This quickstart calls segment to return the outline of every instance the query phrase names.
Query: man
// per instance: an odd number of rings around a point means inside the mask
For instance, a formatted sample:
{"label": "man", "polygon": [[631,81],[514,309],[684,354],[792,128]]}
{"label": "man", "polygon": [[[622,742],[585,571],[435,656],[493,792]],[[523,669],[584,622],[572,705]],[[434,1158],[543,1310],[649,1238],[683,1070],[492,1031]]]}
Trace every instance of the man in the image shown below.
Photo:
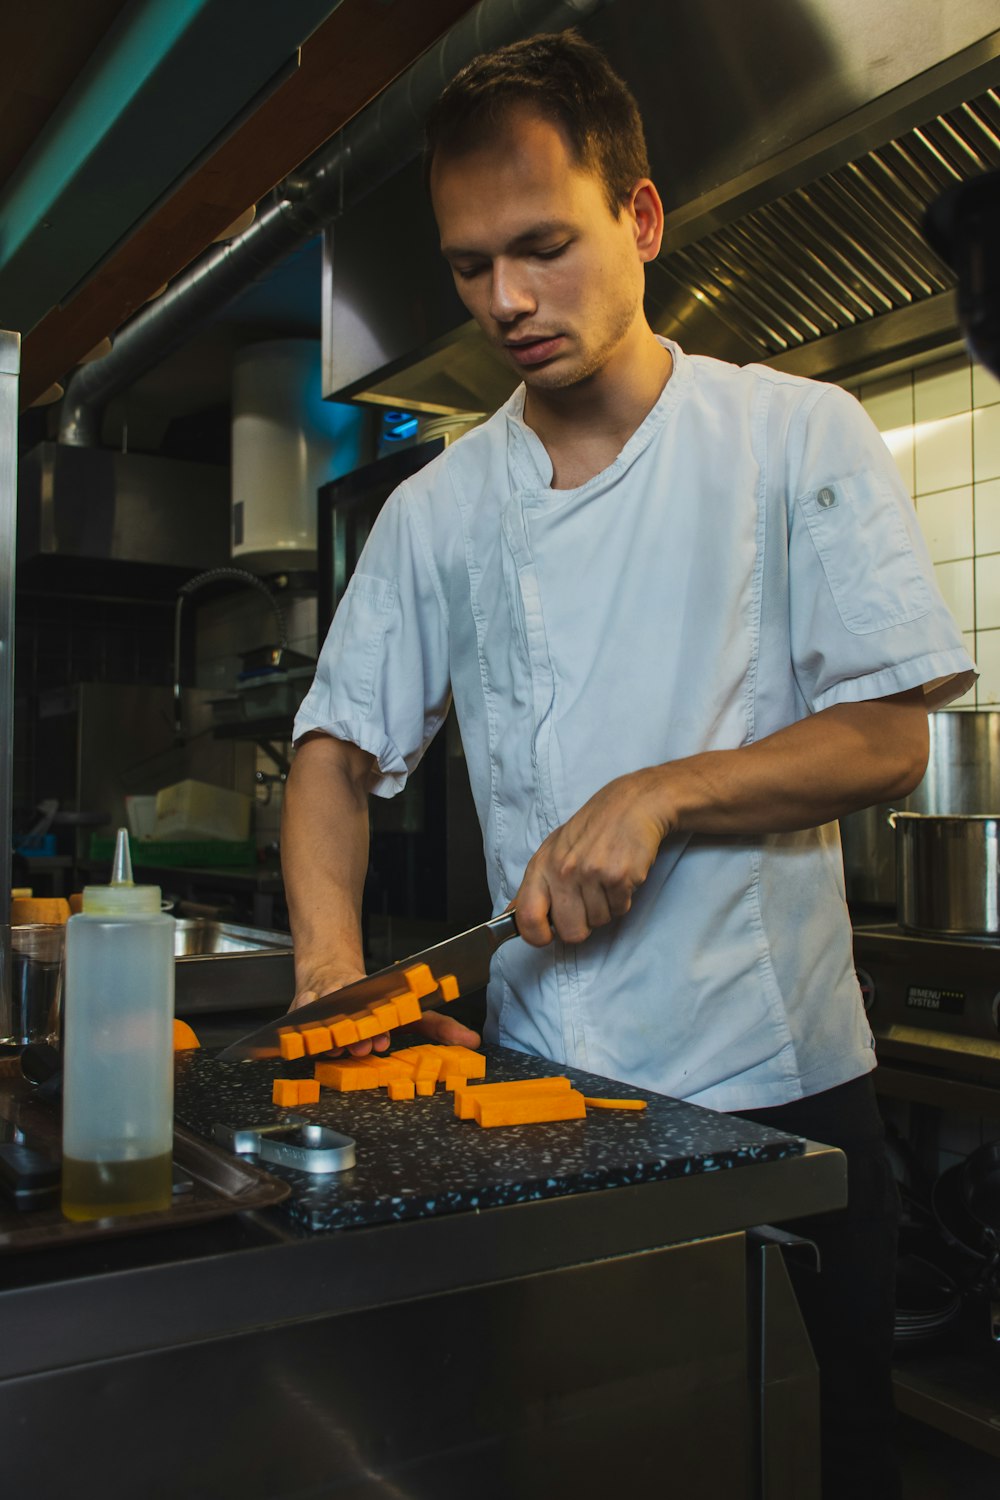
{"label": "man", "polygon": [[[532,39],[475,61],[450,84],[428,122],[428,178],[442,246],[464,304],[524,382],[503,409],[403,485],[384,507],[339,611],[295,727],[298,752],[287,789],[283,849],[300,1003],[364,973],[358,912],[367,858],[367,796],[399,791],[454,701],[481,823],[495,909],[514,903],[523,943],[505,944],[493,962],[486,1029],[491,1040],[710,1106],[768,1118],[846,1147],[859,1191],[841,1253],[864,1241],[878,1308],[872,1347],[861,1356],[878,1374],[849,1421],[857,1441],[827,1444],[828,1457],[845,1456],[858,1495],[857,1451],[882,1495],[891,1494],[891,1460],[869,1452],[888,1408],[893,1196],[869,1075],[875,1061],[854,972],[835,819],[844,812],[909,793],[927,764],[926,710],[964,692],[975,670],[938,595],[910,505],[880,438],[852,398],[832,387],[688,356],[650,330],[642,306],[644,266],[659,253],[664,222],[633,98],[596,51],[571,33]],[[468,1040],[447,1017],[427,1017],[437,1034]],[[837,1354],[820,1348],[825,1377]]]}

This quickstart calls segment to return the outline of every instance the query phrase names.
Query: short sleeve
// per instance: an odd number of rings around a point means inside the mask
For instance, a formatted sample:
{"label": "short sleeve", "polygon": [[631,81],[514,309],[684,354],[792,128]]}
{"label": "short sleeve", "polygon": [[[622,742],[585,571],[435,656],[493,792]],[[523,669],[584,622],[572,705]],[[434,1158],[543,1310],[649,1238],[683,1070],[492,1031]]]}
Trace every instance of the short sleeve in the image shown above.
{"label": "short sleeve", "polygon": [[373,790],[380,796],[392,796],[402,790],[447,713],[450,703],[447,611],[427,540],[405,484],[392,494],[380,512],[333,620],[319,658],[315,677],[294,721],[293,740],[317,730],[358,745],[376,758],[382,777]]}
{"label": "short sleeve", "polygon": [[807,412],[798,460],[788,473],[789,600],[792,658],[800,692],[814,712],[838,703],[876,698],[923,686],[928,708],[940,708],[965,692],[975,680],[975,668],[958,628],[941,597],[913,506],[883,439],[858,402],[837,387],[828,387]]}

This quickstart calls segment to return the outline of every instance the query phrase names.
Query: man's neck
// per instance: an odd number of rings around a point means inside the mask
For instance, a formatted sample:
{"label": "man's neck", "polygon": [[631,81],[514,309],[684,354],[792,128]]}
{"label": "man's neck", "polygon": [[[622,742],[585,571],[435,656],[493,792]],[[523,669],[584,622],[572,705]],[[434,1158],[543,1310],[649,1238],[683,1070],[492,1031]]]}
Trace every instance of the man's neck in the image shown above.
{"label": "man's neck", "polygon": [[611,464],[656,403],[673,371],[672,357],[646,325],[637,339],[621,350],[599,372],[573,386],[555,390],[527,389],[524,407],[524,422],[537,433],[553,462],[553,489],[575,488]]}

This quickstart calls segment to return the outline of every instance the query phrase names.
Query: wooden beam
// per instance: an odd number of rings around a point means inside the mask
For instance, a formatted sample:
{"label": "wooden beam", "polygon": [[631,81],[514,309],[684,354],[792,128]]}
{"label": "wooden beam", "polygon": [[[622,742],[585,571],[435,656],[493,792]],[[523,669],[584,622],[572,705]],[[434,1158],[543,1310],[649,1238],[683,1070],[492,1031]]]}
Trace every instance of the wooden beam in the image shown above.
{"label": "wooden beam", "polygon": [[23,408],[70,370],[104,337],[112,334],[164,283],[179,273],[227,227],[347,123],[471,7],[475,0],[420,0],[420,5],[369,0],[345,0],[303,45],[299,69],[123,243],[70,302],[49,312],[24,339],[22,350],[21,402]]}

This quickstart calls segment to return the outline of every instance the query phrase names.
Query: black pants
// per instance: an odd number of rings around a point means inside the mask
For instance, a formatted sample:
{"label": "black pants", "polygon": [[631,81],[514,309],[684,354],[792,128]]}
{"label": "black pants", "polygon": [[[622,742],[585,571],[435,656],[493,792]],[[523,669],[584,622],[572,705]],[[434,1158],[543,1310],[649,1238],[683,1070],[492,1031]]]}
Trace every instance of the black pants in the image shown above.
{"label": "black pants", "polygon": [[833,1089],[780,1107],[740,1112],[743,1117],[844,1150],[848,1168],[848,1204],[844,1209],[780,1225],[817,1243],[821,1259],[819,1275],[800,1270],[792,1276],[820,1370],[823,1500],[899,1499],[901,1488],[893,1441],[894,1416],[891,1375],[899,1196],[887,1155],[871,1074]]}

